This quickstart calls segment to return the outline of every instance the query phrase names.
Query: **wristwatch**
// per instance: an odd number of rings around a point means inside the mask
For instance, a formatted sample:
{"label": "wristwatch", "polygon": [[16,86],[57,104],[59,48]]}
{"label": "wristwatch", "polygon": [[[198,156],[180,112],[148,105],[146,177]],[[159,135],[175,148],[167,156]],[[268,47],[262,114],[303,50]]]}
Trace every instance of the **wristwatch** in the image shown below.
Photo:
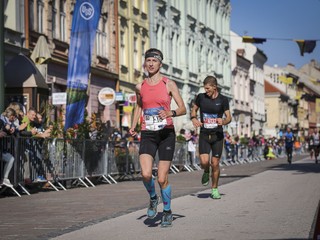
{"label": "wristwatch", "polygon": [[172,117],[176,117],[177,115],[176,111],[175,110],[171,110],[172,114]]}

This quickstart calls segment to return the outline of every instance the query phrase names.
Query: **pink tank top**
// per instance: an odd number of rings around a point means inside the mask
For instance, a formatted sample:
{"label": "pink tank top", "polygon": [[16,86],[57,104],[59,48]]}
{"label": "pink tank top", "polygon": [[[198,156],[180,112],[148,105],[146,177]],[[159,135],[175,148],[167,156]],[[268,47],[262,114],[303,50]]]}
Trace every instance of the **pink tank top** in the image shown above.
{"label": "pink tank top", "polygon": [[140,92],[142,103],[142,109],[143,113],[141,130],[147,130],[156,131],[160,130],[164,128],[173,128],[173,121],[171,117],[167,118],[163,120],[159,118],[158,111],[163,110],[169,111],[171,103],[171,97],[168,93],[166,85],[168,81],[168,78],[163,77],[158,84],[152,86],[148,84],[146,78],[142,83]]}

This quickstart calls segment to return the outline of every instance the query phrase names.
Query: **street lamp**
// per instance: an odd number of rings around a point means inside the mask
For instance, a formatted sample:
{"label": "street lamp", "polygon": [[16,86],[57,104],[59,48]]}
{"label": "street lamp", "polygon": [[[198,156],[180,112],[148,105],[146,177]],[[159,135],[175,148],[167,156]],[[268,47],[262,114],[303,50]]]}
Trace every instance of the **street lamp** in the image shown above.
{"label": "street lamp", "polygon": [[261,119],[259,123],[260,123],[260,133],[262,136],[264,123],[262,116]]}
{"label": "street lamp", "polygon": [[238,115],[235,111],[235,113],[233,113],[234,120],[236,121],[236,135],[238,135],[238,127],[239,113]]}

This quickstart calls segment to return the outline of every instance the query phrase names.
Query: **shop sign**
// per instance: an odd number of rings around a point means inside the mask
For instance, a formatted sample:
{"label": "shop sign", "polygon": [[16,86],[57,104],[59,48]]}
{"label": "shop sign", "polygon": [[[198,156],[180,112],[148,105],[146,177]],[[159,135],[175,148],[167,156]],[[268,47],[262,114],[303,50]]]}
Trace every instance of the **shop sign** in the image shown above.
{"label": "shop sign", "polygon": [[98,95],[98,99],[101,104],[106,106],[110,105],[114,103],[116,97],[116,93],[115,92],[112,88],[107,87],[102,89],[101,89]]}

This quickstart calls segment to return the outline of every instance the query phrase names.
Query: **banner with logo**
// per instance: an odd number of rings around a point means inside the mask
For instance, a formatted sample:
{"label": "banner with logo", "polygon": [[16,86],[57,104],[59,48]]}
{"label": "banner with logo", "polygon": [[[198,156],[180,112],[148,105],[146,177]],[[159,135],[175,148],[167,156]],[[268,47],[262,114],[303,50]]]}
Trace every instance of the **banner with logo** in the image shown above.
{"label": "banner with logo", "polygon": [[98,24],[103,0],[77,0],[74,8],[69,51],[67,87],[67,101],[65,121],[65,130],[72,127],[76,124],[81,124],[84,120],[84,114],[87,101],[87,94],[88,80],[90,72],[91,60],[95,37]]}

